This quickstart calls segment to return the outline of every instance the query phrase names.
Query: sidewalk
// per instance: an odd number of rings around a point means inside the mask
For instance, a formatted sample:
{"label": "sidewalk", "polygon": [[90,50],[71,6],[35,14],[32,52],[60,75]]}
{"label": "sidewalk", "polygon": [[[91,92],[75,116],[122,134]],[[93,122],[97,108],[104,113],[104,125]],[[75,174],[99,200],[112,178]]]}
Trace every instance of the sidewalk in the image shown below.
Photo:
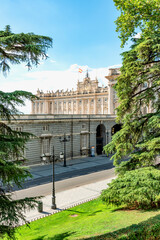
{"label": "sidewalk", "polygon": [[[85,157],[77,159],[67,160],[66,164],[68,165],[65,167],[63,167],[63,161],[61,162],[55,162],[55,175],[62,174],[62,173],[71,172],[76,170],[88,168],[106,164],[106,163],[110,163],[110,157],[108,157],[105,155],[99,155],[101,156],[91,157]],[[48,163],[50,164],[40,165],[42,164],[29,166],[30,170],[31,173],[33,177],[32,179],[35,179],[52,175],[52,163]],[[28,180],[30,179],[29,177]]]}
{"label": "sidewalk", "polygon": [[51,195],[45,196],[47,197],[42,198],[43,206],[43,212],[39,213],[37,209],[36,209],[26,212],[26,219],[29,221],[33,221],[35,220],[49,215],[66,209],[80,204],[96,198],[100,195],[102,190],[107,188],[107,183],[111,182],[111,181],[114,178],[108,179],[102,181],[86,185],[72,189],[60,192],[56,194],[56,205],[57,209],[52,211],[51,207],[52,203],[52,197]]}

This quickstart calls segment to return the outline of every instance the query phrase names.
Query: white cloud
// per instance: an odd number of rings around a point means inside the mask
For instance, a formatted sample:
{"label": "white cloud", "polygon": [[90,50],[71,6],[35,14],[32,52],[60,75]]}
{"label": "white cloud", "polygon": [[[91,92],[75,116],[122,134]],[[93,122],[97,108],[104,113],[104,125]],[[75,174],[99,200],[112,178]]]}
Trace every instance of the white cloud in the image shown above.
{"label": "white cloud", "polygon": [[[22,80],[20,80],[18,75],[18,83],[17,80],[8,82],[9,81],[4,81],[1,85],[1,89],[2,91],[6,91],[23,90],[33,92],[31,93],[36,94],[38,88],[43,91],[46,92],[47,90],[52,91],[60,90],[64,89],[64,90],[68,89],[71,90],[72,88],[76,89],[77,81],[82,81],[86,74],[87,69],[90,77],[93,81],[97,76],[97,78],[101,86],[102,84],[107,85],[107,81],[105,77],[106,76],[108,75],[108,70],[109,68],[120,67],[120,65],[108,66],[110,67],[93,69],[86,65],[81,66],[77,64],[72,64],[69,68],[69,69],[62,71],[36,71],[23,73],[21,77]],[[31,111],[30,103],[27,102],[27,106],[22,108],[22,112],[23,111],[26,113],[30,113]],[[83,71],[84,72],[80,73],[77,72],[80,67]]]}
{"label": "white cloud", "polygon": [[141,34],[143,33],[140,32],[138,33],[137,34],[132,37],[136,39],[137,39],[141,38]]}

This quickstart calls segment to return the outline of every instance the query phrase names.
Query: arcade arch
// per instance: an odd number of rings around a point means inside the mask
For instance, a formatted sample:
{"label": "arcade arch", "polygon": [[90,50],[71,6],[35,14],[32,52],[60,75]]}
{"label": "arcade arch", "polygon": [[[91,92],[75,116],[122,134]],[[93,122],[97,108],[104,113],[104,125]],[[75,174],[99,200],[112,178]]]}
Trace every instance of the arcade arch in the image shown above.
{"label": "arcade arch", "polygon": [[112,136],[117,132],[120,130],[121,130],[122,126],[122,124],[115,124],[111,129],[111,134]]}
{"label": "arcade arch", "polygon": [[98,155],[102,154],[103,148],[106,144],[106,129],[104,125],[103,124],[99,124],[96,129],[96,151],[97,155]]}

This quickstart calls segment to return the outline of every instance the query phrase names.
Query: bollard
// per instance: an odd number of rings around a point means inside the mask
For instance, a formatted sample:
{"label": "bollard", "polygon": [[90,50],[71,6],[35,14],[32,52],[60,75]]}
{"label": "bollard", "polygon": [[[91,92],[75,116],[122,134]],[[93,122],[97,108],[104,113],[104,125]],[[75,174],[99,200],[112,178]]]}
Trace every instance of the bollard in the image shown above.
{"label": "bollard", "polygon": [[43,203],[44,202],[40,201],[38,203],[38,212],[43,212]]}

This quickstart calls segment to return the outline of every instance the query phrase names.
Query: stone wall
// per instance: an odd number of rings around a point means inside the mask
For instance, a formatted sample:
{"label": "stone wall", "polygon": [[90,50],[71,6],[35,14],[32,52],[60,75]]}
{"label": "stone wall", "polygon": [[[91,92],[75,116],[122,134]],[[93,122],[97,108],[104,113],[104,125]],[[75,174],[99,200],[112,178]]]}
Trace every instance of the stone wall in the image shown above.
{"label": "stone wall", "polygon": [[18,130],[19,128],[23,131],[29,132],[35,135],[35,138],[33,138],[27,143],[26,148],[25,155],[28,160],[28,164],[34,164],[42,162],[43,151],[47,151],[48,147],[49,147],[47,159],[51,158],[53,151],[53,145],[54,147],[55,160],[60,160],[60,152],[64,152],[64,142],[60,142],[60,137],[62,141],[65,133],[67,139],[69,140],[66,144],[66,155],[68,159],[78,157],[84,155],[89,155],[91,146],[95,146],[95,152],[96,154],[97,136],[97,127],[101,124],[103,131],[102,136],[103,137],[99,136],[100,146],[102,141],[104,145],[111,140],[111,129],[115,124],[115,115],[65,115],[24,115],[20,117],[17,117],[17,121],[12,121],[11,127]]}

